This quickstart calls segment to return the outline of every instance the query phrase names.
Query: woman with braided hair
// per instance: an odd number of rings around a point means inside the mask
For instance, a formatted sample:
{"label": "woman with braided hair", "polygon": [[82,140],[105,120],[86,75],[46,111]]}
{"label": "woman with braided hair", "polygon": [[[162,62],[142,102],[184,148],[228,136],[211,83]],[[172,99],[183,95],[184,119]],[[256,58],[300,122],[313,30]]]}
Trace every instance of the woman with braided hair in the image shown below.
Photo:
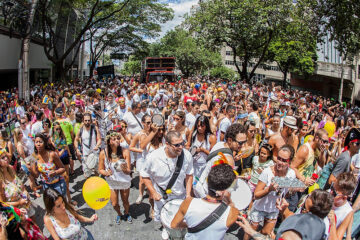
{"label": "woman with braided hair", "polygon": [[[120,225],[121,219],[126,220],[128,223],[132,223],[132,219],[129,213],[129,207],[130,209],[129,200],[131,180],[130,173],[131,171],[130,154],[129,150],[121,147],[120,143],[121,137],[118,132],[113,131],[109,131],[106,137],[106,141],[107,147],[100,152],[99,159],[99,173],[105,176],[105,178],[109,185],[111,190],[111,194],[110,198],[114,209],[118,215],[116,219],[116,223]],[[118,196],[119,192],[123,203],[124,211],[124,215],[121,214]]]}

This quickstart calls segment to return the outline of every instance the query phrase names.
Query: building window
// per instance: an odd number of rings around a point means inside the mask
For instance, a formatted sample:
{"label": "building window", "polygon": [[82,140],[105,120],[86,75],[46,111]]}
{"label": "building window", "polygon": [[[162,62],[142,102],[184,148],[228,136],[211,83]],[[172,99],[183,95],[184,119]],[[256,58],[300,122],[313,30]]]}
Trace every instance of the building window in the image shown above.
{"label": "building window", "polygon": [[233,52],[231,51],[226,51],[226,55],[228,56],[232,56],[233,54]]}
{"label": "building window", "polygon": [[229,60],[226,60],[225,63],[225,65],[234,65],[234,62]]}

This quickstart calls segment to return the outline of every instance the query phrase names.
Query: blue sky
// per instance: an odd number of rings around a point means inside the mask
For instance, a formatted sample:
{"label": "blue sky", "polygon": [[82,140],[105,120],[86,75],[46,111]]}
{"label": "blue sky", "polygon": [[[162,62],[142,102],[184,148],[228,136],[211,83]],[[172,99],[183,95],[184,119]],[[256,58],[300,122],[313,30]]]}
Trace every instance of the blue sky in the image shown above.
{"label": "blue sky", "polygon": [[159,0],[159,2],[168,3],[170,8],[174,9],[174,18],[173,20],[168,22],[162,26],[161,38],[168,30],[169,30],[173,29],[183,21],[183,15],[190,12],[191,7],[199,2],[197,1],[199,0]]}

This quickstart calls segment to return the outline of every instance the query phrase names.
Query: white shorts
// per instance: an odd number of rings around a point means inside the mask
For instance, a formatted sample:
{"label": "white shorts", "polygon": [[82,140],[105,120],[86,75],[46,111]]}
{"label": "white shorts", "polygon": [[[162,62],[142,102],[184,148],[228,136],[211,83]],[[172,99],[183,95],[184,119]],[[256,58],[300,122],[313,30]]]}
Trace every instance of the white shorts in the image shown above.
{"label": "white shorts", "polygon": [[249,220],[250,220],[257,223],[262,222],[265,220],[276,220],[278,216],[278,212],[269,212],[261,211],[257,210],[253,207],[250,212],[249,215]]}

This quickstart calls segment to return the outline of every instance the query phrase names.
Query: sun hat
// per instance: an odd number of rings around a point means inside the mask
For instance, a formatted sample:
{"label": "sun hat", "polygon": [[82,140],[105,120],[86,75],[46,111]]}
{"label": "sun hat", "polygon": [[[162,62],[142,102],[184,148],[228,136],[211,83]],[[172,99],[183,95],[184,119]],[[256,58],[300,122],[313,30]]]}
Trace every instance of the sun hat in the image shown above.
{"label": "sun hat", "polygon": [[297,121],[295,117],[291,116],[286,116],[284,119],[283,124],[284,122],[284,125],[289,127],[293,129],[298,129],[297,126]]}

